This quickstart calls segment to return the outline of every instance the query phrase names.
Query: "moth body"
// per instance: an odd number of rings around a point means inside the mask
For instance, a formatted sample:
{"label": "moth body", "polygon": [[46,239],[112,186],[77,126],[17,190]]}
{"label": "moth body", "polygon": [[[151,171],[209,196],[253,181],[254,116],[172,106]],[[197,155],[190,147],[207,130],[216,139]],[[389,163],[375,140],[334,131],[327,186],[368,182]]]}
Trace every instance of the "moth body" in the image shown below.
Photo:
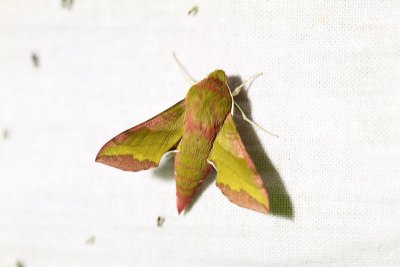
{"label": "moth body", "polygon": [[231,111],[232,100],[227,83],[227,79],[225,73],[221,70],[216,70],[210,74],[207,78],[193,85],[188,92],[185,99],[185,105],[184,126],[182,138],[178,147],[178,152],[175,157],[175,167],[177,206],[179,213],[187,206],[207,176],[211,169],[211,165],[207,162],[215,139],[227,115]]}

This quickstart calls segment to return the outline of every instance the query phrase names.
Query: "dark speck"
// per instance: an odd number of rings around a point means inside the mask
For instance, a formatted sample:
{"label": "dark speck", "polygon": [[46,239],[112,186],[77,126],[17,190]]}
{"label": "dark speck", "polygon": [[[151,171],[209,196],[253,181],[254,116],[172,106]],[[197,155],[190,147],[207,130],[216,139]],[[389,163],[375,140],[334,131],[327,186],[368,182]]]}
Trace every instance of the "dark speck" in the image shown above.
{"label": "dark speck", "polygon": [[73,0],[62,0],[62,7],[67,9],[71,9],[73,5]]}
{"label": "dark speck", "polygon": [[2,136],[4,139],[8,139],[9,135],[9,131],[6,129],[5,128],[2,132]]}
{"label": "dark speck", "polygon": [[165,221],[165,218],[164,218],[160,216],[158,216],[157,221],[157,225],[158,227],[162,227]]}
{"label": "dark speck", "polygon": [[36,53],[32,52],[31,57],[32,62],[35,67],[38,68],[40,64],[38,55]]}
{"label": "dark speck", "polygon": [[192,15],[191,14],[194,16],[197,15],[199,8],[198,6],[194,6],[188,11],[188,15]]}
{"label": "dark speck", "polygon": [[96,239],[96,237],[94,236],[89,237],[86,241],[86,244],[91,245],[93,245],[95,243]]}

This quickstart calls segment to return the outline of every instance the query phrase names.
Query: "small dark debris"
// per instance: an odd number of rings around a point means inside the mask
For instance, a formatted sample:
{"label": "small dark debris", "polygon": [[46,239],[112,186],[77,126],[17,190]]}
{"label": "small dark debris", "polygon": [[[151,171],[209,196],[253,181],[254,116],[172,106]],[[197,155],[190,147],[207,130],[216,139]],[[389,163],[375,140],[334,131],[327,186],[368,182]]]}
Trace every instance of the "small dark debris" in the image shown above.
{"label": "small dark debris", "polygon": [[188,15],[192,15],[191,14],[194,16],[197,15],[199,8],[198,6],[194,6],[188,11]]}
{"label": "small dark debris", "polygon": [[31,57],[32,62],[35,67],[38,68],[40,64],[38,55],[36,53],[32,52]]}
{"label": "small dark debris", "polygon": [[158,227],[162,227],[165,221],[165,218],[164,218],[160,216],[158,216],[157,221],[157,225]]}
{"label": "small dark debris", "polygon": [[17,267],[25,267],[24,263],[22,261],[18,260],[17,259],[16,266]]}
{"label": "small dark debris", "polygon": [[62,0],[62,7],[67,9],[71,9],[73,5],[73,0]]}
{"label": "small dark debris", "polygon": [[9,135],[9,131],[6,129],[5,128],[2,132],[2,136],[4,139],[8,139]]}
{"label": "small dark debris", "polygon": [[86,241],[86,244],[91,245],[93,245],[95,243],[96,239],[96,237],[94,236],[89,237]]}

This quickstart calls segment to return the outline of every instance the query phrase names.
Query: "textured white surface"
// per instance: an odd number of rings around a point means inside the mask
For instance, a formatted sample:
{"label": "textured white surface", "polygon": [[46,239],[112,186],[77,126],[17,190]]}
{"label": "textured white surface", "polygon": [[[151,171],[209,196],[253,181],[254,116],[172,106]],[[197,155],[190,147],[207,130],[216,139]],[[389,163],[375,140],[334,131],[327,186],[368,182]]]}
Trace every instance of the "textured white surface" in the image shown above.
{"label": "textured white surface", "polygon": [[[3,0],[0,4],[0,130],[8,130],[9,136],[0,140],[0,266],[14,266],[19,259],[27,266],[184,266],[189,263],[197,266],[342,265],[400,265],[400,2],[396,1],[137,1],[76,0],[72,9],[62,9],[58,0],[27,1]],[[159,169],[136,173],[126,173],[93,162],[98,149],[114,135],[151,117],[181,99],[189,89],[171,56],[174,50],[193,76],[200,79],[216,68],[222,68],[230,75],[244,79],[260,71],[265,73],[238,100],[258,123],[279,134],[279,139],[272,138],[237,120],[240,132],[261,174],[269,179],[268,187],[272,201],[273,214],[264,215],[240,208],[230,203],[213,184],[205,189],[187,214],[178,217],[175,205],[175,185],[169,159]],[[34,68],[30,58],[33,51],[40,57],[40,68]],[[188,16],[187,11],[195,4],[200,7],[197,16]],[[156,227],[156,221],[159,214],[165,218],[164,226]],[[85,243],[91,236],[97,237],[93,245]]]}

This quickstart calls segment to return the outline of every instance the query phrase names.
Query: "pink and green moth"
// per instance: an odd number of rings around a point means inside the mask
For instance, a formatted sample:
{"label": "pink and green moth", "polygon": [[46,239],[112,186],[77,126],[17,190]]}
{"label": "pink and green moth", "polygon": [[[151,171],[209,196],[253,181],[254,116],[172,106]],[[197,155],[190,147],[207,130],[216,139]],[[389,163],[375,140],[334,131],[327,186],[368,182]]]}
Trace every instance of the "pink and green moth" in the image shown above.
{"label": "pink and green moth", "polygon": [[234,101],[233,96],[237,95],[247,81],[231,92],[227,83],[227,77],[223,70],[215,70],[204,79],[196,83],[187,75],[192,84],[185,98],[156,116],[138,125],[119,134],[104,145],[97,154],[96,161],[126,171],[137,171],[144,170],[158,166],[163,155],[168,152],[175,152],[174,164],[176,183],[177,208],[179,214],[187,207],[213,167],[217,170],[216,184],[227,198],[232,202],[242,207],[265,213],[269,212],[270,206],[268,195],[265,186],[236,129],[233,117],[234,105],[238,108],[246,121],[258,126],[247,118],[240,107]]}

